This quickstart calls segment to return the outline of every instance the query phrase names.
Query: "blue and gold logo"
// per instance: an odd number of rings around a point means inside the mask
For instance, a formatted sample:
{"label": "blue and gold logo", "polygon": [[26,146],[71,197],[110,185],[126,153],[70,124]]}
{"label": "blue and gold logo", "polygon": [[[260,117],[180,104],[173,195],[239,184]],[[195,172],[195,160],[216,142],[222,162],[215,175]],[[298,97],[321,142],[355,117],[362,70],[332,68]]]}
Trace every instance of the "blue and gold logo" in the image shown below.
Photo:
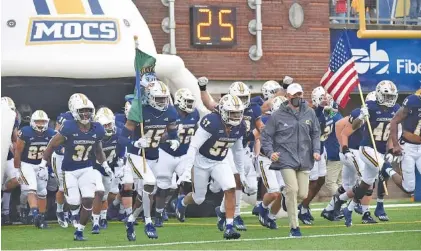
{"label": "blue and gold logo", "polygon": [[91,43],[95,44],[112,43],[118,43],[120,37],[118,20],[104,17],[104,12],[98,0],[33,0],[34,5],[38,16],[30,18],[26,45],[32,45],[70,43]]}

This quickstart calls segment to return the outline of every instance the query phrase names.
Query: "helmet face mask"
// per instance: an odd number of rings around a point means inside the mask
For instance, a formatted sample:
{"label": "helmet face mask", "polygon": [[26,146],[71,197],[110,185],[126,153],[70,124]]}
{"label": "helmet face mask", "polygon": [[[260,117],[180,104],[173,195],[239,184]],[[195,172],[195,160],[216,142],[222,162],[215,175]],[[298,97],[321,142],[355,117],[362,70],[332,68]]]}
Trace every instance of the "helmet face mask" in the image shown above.
{"label": "helmet face mask", "polygon": [[40,110],[36,110],[31,116],[30,122],[30,126],[36,131],[41,133],[47,130],[48,128],[49,119],[47,115],[44,111]]}
{"label": "helmet face mask", "polygon": [[84,96],[80,98],[75,98],[73,102],[72,103],[72,114],[75,120],[85,125],[89,124],[92,120],[95,114],[95,109],[92,102]]}
{"label": "helmet face mask", "polygon": [[168,87],[161,81],[153,81],[149,83],[149,84],[146,88],[146,96],[148,105],[149,105],[154,108],[161,111],[166,111],[168,108],[170,101],[170,93]]}
{"label": "helmet face mask", "polygon": [[220,101],[219,104],[220,114],[222,119],[225,124],[233,126],[237,126],[240,125],[243,118],[243,113],[245,108],[240,99],[236,96],[230,94],[226,94],[228,95],[223,96]]}
{"label": "helmet face mask", "polygon": [[241,100],[244,107],[248,107],[250,104],[251,93],[249,87],[245,84],[242,82],[235,82],[233,83],[232,83],[229,89],[229,94],[236,96]]}
{"label": "helmet face mask", "polygon": [[398,97],[398,93],[397,89],[395,85],[392,81],[386,80],[382,80],[376,87],[376,99],[378,104],[384,106],[389,107],[393,107],[396,103]]}
{"label": "helmet face mask", "polygon": [[285,103],[288,100],[284,97],[282,96],[278,96],[274,98],[272,102],[271,113],[275,112],[277,110],[281,107],[281,105]]}
{"label": "helmet face mask", "polygon": [[185,112],[190,113],[194,111],[196,101],[193,95],[189,89],[186,88],[182,88],[178,90],[177,91],[174,96],[174,104],[181,110]]}
{"label": "helmet face mask", "polygon": [[105,135],[109,137],[116,133],[115,120],[115,118],[114,114],[110,109],[106,107],[101,107],[103,108],[100,108],[95,116],[94,121],[100,123],[104,128],[106,132]]}
{"label": "helmet face mask", "polygon": [[268,80],[270,81],[265,82],[262,87],[262,95],[263,93],[264,100],[269,100],[267,99],[273,98],[276,93],[283,89],[279,83],[273,80]]}
{"label": "helmet face mask", "polygon": [[323,107],[327,105],[328,105],[328,101],[327,97],[326,92],[323,87],[319,86],[320,87],[317,87],[313,90],[311,95],[312,101],[315,106],[319,106]]}

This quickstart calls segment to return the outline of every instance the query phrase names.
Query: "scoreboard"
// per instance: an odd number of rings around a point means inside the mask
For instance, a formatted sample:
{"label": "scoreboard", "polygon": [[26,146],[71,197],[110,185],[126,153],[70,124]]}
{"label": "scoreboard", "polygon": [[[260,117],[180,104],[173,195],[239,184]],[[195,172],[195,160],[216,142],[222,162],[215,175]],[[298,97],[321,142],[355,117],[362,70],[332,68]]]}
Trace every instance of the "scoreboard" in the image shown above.
{"label": "scoreboard", "polygon": [[224,7],[201,5],[190,6],[190,29],[191,45],[197,47],[231,47],[237,44],[236,7]]}

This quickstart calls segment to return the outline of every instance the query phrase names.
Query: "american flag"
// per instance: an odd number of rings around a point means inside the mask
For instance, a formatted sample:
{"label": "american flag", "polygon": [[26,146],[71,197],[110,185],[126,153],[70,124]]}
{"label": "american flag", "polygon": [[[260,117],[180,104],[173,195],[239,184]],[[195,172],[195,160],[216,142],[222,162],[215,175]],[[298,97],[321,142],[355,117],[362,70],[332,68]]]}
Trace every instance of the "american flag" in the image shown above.
{"label": "american flag", "polygon": [[358,74],[356,70],[350,47],[347,38],[346,30],[341,36],[337,43],[333,52],[331,56],[329,66],[327,71],[322,78],[320,83],[325,89],[329,94],[331,94],[336,103],[341,107],[344,108],[349,100],[349,93],[353,90],[355,86],[359,84]]}

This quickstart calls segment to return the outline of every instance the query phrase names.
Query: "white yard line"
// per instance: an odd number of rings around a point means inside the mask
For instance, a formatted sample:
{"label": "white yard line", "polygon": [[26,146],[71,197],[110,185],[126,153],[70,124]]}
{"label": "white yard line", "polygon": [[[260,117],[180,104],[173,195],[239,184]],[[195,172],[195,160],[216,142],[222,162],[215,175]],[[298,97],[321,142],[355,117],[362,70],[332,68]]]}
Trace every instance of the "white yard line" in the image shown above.
{"label": "white yard line", "polygon": [[[387,208],[396,208],[417,207],[421,207],[421,203],[413,203],[409,204],[384,204],[384,207]],[[311,211],[318,212],[316,211],[321,211],[325,208],[311,208]],[[250,214],[253,212],[249,211],[241,211],[242,214]],[[326,206],[328,203],[330,202],[326,202]]]}
{"label": "white yard line", "polygon": [[[223,239],[204,241],[192,241],[178,242],[156,243],[139,244],[129,245],[106,246],[94,247],[79,247],[64,249],[47,249],[42,251],[54,251],[77,250],[114,249],[127,248],[144,247],[167,246],[179,245],[188,244],[199,244],[218,243],[225,242],[223,243],[236,242],[264,241],[271,240],[275,240],[294,239],[294,237],[271,237],[269,238],[260,238],[246,239],[242,239],[227,241],[221,240]],[[388,231],[366,232],[336,234],[311,235],[300,237],[304,239],[311,238],[323,238],[328,237],[351,236],[355,236],[371,234],[371,235],[376,234],[380,235],[383,234],[406,233],[413,232],[421,232],[421,230],[399,230],[395,231]]]}

